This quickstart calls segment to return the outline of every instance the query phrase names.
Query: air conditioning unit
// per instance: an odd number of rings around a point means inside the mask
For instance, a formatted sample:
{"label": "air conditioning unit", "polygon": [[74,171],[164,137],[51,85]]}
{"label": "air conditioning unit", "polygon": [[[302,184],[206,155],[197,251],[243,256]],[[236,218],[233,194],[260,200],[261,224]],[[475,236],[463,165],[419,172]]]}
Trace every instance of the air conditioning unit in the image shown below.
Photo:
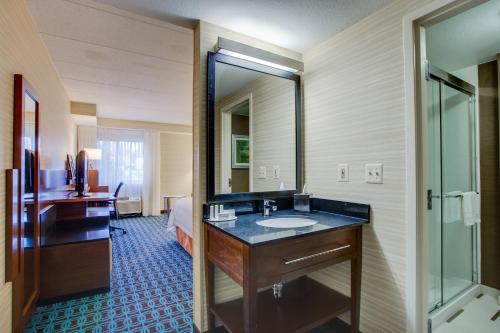
{"label": "air conditioning unit", "polygon": [[142,212],[142,202],[141,197],[123,197],[117,199],[117,208],[119,215],[137,214],[141,214]]}

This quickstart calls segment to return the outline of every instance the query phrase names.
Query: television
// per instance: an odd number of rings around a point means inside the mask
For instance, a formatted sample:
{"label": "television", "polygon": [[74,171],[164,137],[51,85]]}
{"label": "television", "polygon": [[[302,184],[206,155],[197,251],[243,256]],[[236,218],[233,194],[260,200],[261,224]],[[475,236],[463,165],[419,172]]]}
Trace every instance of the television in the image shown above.
{"label": "television", "polygon": [[88,161],[86,152],[83,150],[78,153],[76,160],[76,179],[75,190],[77,193],[77,197],[85,197],[85,188],[88,182]]}
{"label": "television", "polygon": [[29,149],[25,149],[25,158],[24,156],[25,170],[24,175],[25,177],[24,182],[25,180],[24,190],[25,194],[33,194],[34,190],[34,180],[35,174],[34,176],[35,162],[35,152]]}

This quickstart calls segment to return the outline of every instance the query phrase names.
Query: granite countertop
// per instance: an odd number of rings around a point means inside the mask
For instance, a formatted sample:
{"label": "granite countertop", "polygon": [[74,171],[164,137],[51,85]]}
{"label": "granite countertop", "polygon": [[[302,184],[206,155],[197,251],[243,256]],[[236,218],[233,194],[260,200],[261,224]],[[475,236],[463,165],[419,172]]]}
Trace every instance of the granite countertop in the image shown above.
{"label": "granite countertop", "polygon": [[[237,239],[249,245],[260,245],[274,241],[297,237],[303,235],[335,230],[362,225],[369,223],[369,219],[353,217],[338,214],[319,211],[312,211],[309,213],[298,212],[291,209],[273,212],[273,216],[265,217],[261,213],[247,214],[238,216],[237,220],[228,222],[212,222],[205,220],[204,222],[209,224]],[[257,221],[285,216],[302,216],[319,221],[315,225],[306,227],[281,229],[261,226],[256,223]]]}

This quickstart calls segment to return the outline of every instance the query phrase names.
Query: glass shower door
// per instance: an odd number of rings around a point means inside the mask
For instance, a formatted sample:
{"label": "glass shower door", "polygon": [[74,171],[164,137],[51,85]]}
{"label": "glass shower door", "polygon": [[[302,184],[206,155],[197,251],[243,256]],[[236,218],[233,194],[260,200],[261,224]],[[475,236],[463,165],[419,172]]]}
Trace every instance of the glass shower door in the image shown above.
{"label": "glass shower door", "polygon": [[427,109],[428,193],[427,212],[428,228],[428,308],[429,312],[440,307],[475,283],[476,248],[474,226],[465,226],[462,217],[462,193],[476,190],[475,139],[475,117],[472,93],[461,89],[457,86],[458,78],[452,77],[453,83],[444,79],[451,75],[438,70],[441,75],[430,75],[427,85]]}
{"label": "glass shower door", "polygon": [[473,255],[474,251],[473,232],[473,226],[465,226],[461,216],[462,200],[461,193],[475,191],[475,127],[473,107],[471,96],[441,81],[441,109],[442,181],[442,200],[443,204],[442,219],[442,272],[443,304],[473,284]]}
{"label": "glass shower door", "polygon": [[427,87],[428,111],[427,115],[428,133],[427,137],[428,141],[428,184],[427,203],[428,209],[427,213],[428,229],[428,309],[430,311],[439,307],[442,303],[442,272],[441,211],[441,119],[440,108],[441,104],[440,95],[440,82],[432,78],[428,83]]}

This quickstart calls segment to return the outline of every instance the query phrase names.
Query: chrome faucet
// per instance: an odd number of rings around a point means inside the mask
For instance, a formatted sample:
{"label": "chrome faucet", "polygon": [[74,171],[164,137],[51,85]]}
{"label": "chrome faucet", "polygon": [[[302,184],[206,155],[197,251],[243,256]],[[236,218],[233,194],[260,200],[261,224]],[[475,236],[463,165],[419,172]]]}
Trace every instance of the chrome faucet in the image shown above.
{"label": "chrome faucet", "polygon": [[270,216],[272,215],[272,211],[276,211],[277,209],[276,203],[275,200],[268,199],[264,199],[263,202],[263,216]]}

